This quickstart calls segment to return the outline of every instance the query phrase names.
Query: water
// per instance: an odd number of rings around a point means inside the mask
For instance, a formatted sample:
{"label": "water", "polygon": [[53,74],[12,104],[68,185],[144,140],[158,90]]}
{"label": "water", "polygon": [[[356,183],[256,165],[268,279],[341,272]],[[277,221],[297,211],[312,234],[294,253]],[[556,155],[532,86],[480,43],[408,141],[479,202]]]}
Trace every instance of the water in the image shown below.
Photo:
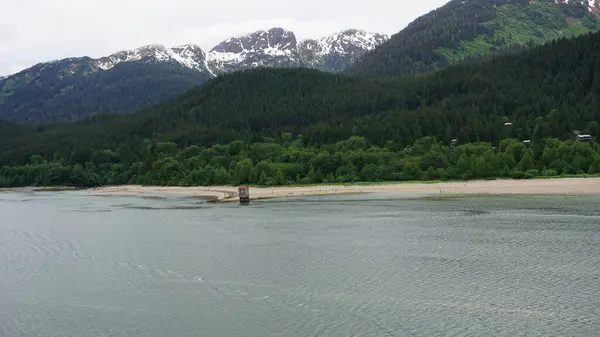
{"label": "water", "polygon": [[439,200],[402,200],[392,196],[343,196],[265,201],[248,206],[207,204],[201,199],[174,197],[122,197],[94,196],[81,192],[25,194],[0,194],[0,336],[407,336],[600,336],[600,197],[488,197]]}

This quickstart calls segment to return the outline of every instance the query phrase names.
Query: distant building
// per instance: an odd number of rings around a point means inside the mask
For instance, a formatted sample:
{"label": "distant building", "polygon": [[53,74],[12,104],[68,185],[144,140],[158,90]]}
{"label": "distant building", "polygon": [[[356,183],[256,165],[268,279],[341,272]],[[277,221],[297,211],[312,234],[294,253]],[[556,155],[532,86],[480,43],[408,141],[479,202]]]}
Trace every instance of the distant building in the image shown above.
{"label": "distant building", "polygon": [[531,144],[531,140],[524,140],[522,143],[526,145],[527,145]]}
{"label": "distant building", "polygon": [[576,138],[577,140],[583,142],[591,142],[592,140],[592,136],[590,135],[584,134],[580,134],[576,136]]}
{"label": "distant building", "polygon": [[453,151],[455,149],[456,145],[458,142],[458,140],[456,139],[452,139],[450,143],[450,149]]}

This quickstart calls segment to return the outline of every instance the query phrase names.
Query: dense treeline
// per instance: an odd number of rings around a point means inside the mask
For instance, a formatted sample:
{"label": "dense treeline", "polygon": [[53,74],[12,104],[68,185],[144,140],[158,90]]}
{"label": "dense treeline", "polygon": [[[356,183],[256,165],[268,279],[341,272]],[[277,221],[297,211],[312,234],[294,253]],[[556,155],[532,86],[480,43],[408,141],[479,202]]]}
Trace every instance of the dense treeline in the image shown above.
{"label": "dense treeline", "polygon": [[98,71],[90,58],[80,58],[78,59],[67,59],[51,63],[38,65],[6,79],[0,83],[0,118],[5,120],[37,124],[61,122],[70,122],[92,115],[105,113],[118,114],[129,113],[133,110],[148,107],[178,95],[205,82],[210,78],[208,74],[166,63],[141,61],[120,63],[108,71]]}
{"label": "dense treeline", "polygon": [[402,76],[423,73],[465,60],[492,54],[500,54],[520,50],[530,45],[541,44],[562,37],[571,37],[599,29],[597,13],[588,11],[588,1],[570,1],[562,3],[555,0],[541,0],[537,1],[523,0],[453,0],[442,7],[420,17],[380,46],[349,67],[346,71],[371,77]]}
{"label": "dense treeline", "polygon": [[495,147],[488,143],[479,143],[460,145],[452,149],[430,137],[419,139],[411,146],[400,152],[370,145],[365,138],[354,136],[347,140],[315,147],[307,147],[304,136],[285,133],[282,137],[282,143],[260,143],[248,144],[238,141],[205,149],[194,146],[180,148],[173,142],[148,142],[139,161],[128,164],[122,157],[128,154],[110,150],[96,151],[89,162],[72,165],[62,158],[55,157],[53,161],[46,161],[39,156],[32,156],[28,165],[0,168],[0,187],[67,185],[85,187],[112,184],[177,185],[181,186],[240,184],[271,185],[389,181],[455,179],[485,179],[499,177],[522,179],[540,176],[550,177],[575,174],[600,174],[600,145],[593,143],[586,143],[548,138],[540,142],[527,145],[512,139],[505,139]]}

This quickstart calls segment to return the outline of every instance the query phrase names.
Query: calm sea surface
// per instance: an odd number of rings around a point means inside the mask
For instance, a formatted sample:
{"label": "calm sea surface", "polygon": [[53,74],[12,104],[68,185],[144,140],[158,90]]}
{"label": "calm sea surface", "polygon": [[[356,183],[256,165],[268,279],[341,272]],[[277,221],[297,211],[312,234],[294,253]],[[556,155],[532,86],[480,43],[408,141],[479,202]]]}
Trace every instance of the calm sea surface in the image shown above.
{"label": "calm sea surface", "polygon": [[373,196],[365,195],[286,199],[257,202],[249,206],[207,204],[201,199],[174,197],[132,197],[94,196],[84,192],[0,194],[0,337],[9,336],[411,336],[600,336],[600,197],[488,197],[441,200],[400,199],[396,196]]}

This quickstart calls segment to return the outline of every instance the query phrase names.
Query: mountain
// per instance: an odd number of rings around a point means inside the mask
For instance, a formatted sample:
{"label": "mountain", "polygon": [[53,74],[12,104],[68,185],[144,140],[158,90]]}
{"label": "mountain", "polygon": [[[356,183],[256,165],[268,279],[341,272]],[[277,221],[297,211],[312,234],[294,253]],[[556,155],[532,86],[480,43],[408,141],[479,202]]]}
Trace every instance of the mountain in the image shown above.
{"label": "mountain", "polygon": [[421,73],[437,69],[469,59],[484,57],[491,54],[507,53],[545,43],[552,40],[565,37],[572,37],[599,30],[600,24],[600,1],[596,0],[452,0],[444,6],[417,19],[400,32],[394,35],[390,39],[349,67],[348,72],[374,77],[389,76],[401,76]]}
{"label": "mountain", "polygon": [[224,73],[258,67],[297,67],[301,65],[300,55],[298,49],[298,43],[294,33],[280,28],[274,28],[267,31],[259,31],[240,37],[234,37],[224,41],[216,46],[208,53],[209,65],[216,73]]}
{"label": "mountain", "polygon": [[[364,137],[365,144],[384,147],[391,152],[400,152],[423,137],[433,137],[446,144],[457,138],[459,143],[488,142],[498,145],[507,138],[540,142],[549,136],[567,140],[573,137],[572,130],[581,130],[600,138],[600,32],[569,40],[561,40],[515,55],[503,56],[484,62],[463,64],[419,77],[373,79],[321,72],[308,69],[256,69],[220,76],[176,98],[137,113],[121,116],[100,116],[73,124],[50,126],[12,136],[0,143],[0,165],[26,164],[34,154],[46,159],[61,158],[65,163],[85,165],[91,161],[109,171],[115,163],[137,166],[137,170],[151,170],[158,150],[171,158],[157,166],[169,164],[164,170],[165,176],[182,165],[185,157],[174,157],[178,150],[196,146],[192,153],[211,146],[217,147],[193,163],[217,167],[224,165],[220,160],[229,155],[225,144],[236,141],[255,143],[291,142],[290,137],[303,140],[297,147],[308,145],[316,147],[345,140],[353,136]],[[312,160],[297,153],[284,156],[267,145],[252,148],[253,159],[290,162]],[[335,167],[340,160],[331,158],[318,164]],[[571,156],[570,152],[561,150],[553,156]],[[370,151],[364,151],[360,160],[367,160]],[[329,151],[331,147],[322,147],[321,151]],[[585,167],[580,162],[576,171]],[[535,151],[536,160],[542,155]],[[359,145],[346,144],[345,148]]]}
{"label": "mountain", "polygon": [[298,41],[294,33],[281,28],[274,28],[267,31],[258,31],[244,36],[227,39],[212,49],[208,54],[209,66],[216,73],[225,73],[259,67],[302,67],[313,68],[325,71],[340,72],[349,64],[353,62],[388,39],[386,35],[374,33],[353,29],[343,31],[323,38]]}
{"label": "mountain", "polygon": [[169,63],[213,75],[208,67],[206,56],[203,50],[198,45],[184,45],[172,48],[166,48],[161,45],[149,45],[134,50],[122,51],[94,61],[98,68],[105,70],[111,69],[116,65],[123,62],[128,62],[144,60],[147,61]]}
{"label": "mountain", "polygon": [[299,48],[303,65],[308,67],[326,71],[340,72],[364,55],[365,53],[374,49],[381,44],[388,40],[388,36],[383,34],[371,33],[360,30],[346,30],[339,33],[318,39],[310,39],[301,41]]}
{"label": "mountain", "polygon": [[316,40],[297,41],[294,33],[280,28],[274,28],[267,31],[260,31],[244,36],[231,38],[214,47],[208,55],[198,45],[186,45],[170,48],[159,45],[149,45],[133,50],[121,51],[108,56],[95,59],[87,57],[69,58],[52,62],[41,63],[4,79],[0,79],[0,119],[5,120],[38,124],[74,121],[97,114],[122,114],[148,107],[175,96],[203,83],[219,74],[259,67],[309,67],[327,71],[340,71],[348,64],[386,40],[387,36],[356,30],[349,30]]}
{"label": "mountain", "polygon": [[5,120],[34,123],[34,124],[73,121],[93,115],[103,113],[121,114],[156,104],[203,83],[213,76],[206,66],[205,54],[198,46],[189,45],[168,49],[162,46],[155,45],[118,53],[98,59],[86,57],[65,59],[36,65],[0,81],[0,117]]}

